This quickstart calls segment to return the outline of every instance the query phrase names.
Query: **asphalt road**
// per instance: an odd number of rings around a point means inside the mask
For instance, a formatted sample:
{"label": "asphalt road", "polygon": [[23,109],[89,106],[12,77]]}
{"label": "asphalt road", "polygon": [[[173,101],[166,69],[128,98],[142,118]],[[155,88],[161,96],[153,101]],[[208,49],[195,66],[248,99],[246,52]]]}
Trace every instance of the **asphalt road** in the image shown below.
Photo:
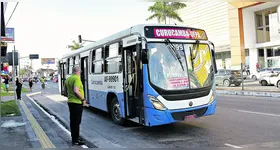
{"label": "asphalt road", "polygon": [[[122,127],[114,124],[111,120],[109,115],[101,111],[93,109],[86,109],[83,115],[82,132],[92,138],[91,141],[98,142],[105,140],[121,147],[138,148],[152,148],[156,147],[161,148],[186,148],[229,147],[237,148],[240,147],[280,147],[280,108],[280,99],[274,98],[240,96],[217,96],[217,111],[215,115],[194,120],[190,122],[184,122],[156,127],[143,127],[132,123],[132,124],[127,127]],[[46,92],[42,95],[34,96],[40,103],[53,110],[67,120],[68,116],[67,106],[66,102],[59,102],[48,99],[44,95],[57,94],[59,93],[57,84],[53,83],[48,83],[44,92]],[[35,84],[33,92],[41,90],[39,86],[41,84]]]}

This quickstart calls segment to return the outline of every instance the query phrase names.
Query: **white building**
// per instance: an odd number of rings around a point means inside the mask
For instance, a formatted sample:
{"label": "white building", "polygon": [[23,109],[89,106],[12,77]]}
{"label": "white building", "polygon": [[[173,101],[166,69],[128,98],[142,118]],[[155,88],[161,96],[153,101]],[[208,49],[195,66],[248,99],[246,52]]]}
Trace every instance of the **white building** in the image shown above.
{"label": "white building", "polygon": [[[280,67],[280,53],[279,49],[280,43],[280,23],[278,23],[276,16],[276,9],[280,2],[218,2],[210,1],[208,2],[186,2],[187,6],[185,9],[179,11],[180,16],[184,21],[185,25],[204,29],[206,32],[210,41],[214,43],[216,47],[216,60],[218,68],[236,69],[240,69],[241,63],[245,64],[250,66],[250,72],[256,72],[256,63],[259,63],[263,67]],[[172,23],[181,24],[177,21],[169,21]]]}

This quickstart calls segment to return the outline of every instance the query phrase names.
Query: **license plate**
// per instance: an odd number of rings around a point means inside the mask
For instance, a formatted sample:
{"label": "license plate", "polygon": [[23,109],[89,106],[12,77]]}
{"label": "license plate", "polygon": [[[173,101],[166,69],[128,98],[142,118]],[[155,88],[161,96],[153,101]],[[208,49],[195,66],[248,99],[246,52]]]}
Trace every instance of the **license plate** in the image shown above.
{"label": "license plate", "polygon": [[196,115],[188,115],[190,116],[185,116],[185,120],[184,118],[185,121],[190,120],[191,120],[195,119]]}

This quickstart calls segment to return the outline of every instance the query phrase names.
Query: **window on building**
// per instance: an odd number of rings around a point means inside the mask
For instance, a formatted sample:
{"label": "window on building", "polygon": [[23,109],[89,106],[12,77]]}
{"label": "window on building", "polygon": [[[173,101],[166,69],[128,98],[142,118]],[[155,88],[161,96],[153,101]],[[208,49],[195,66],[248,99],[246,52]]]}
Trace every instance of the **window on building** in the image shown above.
{"label": "window on building", "polygon": [[273,50],[271,49],[267,49],[267,57],[273,57]]}
{"label": "window on building", "polygon": [[280,48],[275,48],[274,50],[275,56],[280,56]]}
{"label": "window on building", "polygon": [[269,25],[269,15],[277,12],[277,7],[274,7],[270,8],[255,12],[255,16],[256,28],[257,43],[262,43],[271,41],[270,40],[270,35],[269,30],[270,32]]}
{"label": "window on building", "polygon": [[245,49],[245,56],[249,56],[249,49]]}
{"label": "window on building", "polygon": [[260,57],[264,57],[264,49],[258,49],[258,56]]}

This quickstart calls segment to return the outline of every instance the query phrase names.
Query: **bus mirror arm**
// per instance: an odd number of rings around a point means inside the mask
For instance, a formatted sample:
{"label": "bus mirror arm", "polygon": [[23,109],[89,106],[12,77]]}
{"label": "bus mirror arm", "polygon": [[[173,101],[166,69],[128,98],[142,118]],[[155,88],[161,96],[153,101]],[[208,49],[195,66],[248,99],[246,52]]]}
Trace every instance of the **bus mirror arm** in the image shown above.
{"label": "bus mirror arm", "polygon": [[212,45],[211,51],[212,55],[213,65],[214,65],[213,70],[214,68],[214,72],[216,75],[218,71],[217,68],[216,61],[215,57],[216,59],[215,54],[215,48],[214,43],[210,42],[209,41],[210,45]]}
{"label": "bus mirror arm", "polygon": [[141,54],[142,56],[141,60],[142,58],[142,63],[144,64],[148,64],[148,58],[147,51],[149,50],[146,49],[142,49],[142,54]]}

